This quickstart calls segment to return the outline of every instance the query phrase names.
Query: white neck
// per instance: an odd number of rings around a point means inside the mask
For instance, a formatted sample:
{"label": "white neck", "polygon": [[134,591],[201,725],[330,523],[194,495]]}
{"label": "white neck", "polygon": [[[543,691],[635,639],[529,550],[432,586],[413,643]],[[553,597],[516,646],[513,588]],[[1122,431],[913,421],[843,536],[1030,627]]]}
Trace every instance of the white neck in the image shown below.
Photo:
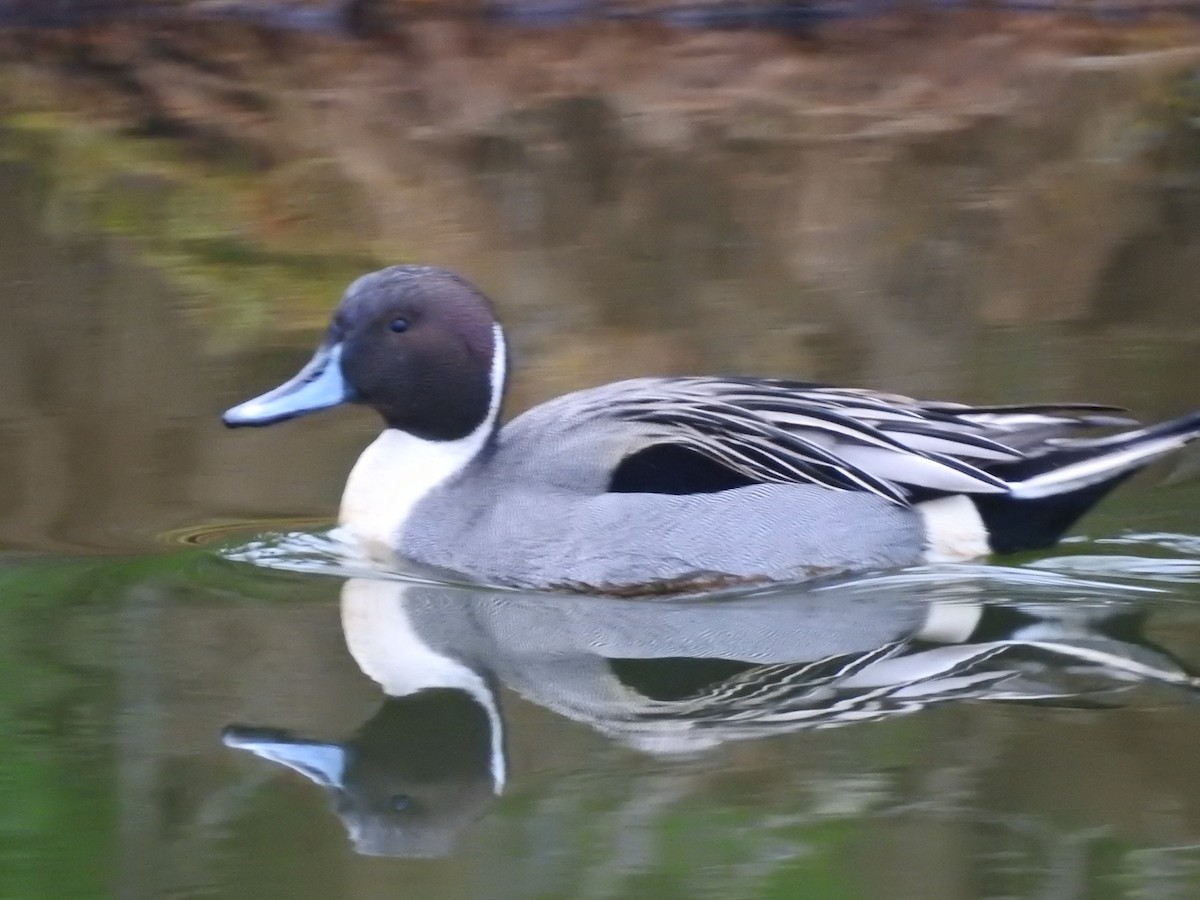
{"label": "white neck", "polygon": [[417,504],[431,492],[458,474],[482,449],[494,428],[500,410],[506,373],[506,354],[503,334],[498,323],[493,331],[493,355],[489,381],[491,393],[488,412],[484,421],[469,435],[453,441],[426,440],[396,429],[385,429],[376,440],[363,451],[350,473],[343,493],[339,514],[339,524],[369,545],[379,544],[388,550],[396,550],[403,527]]}

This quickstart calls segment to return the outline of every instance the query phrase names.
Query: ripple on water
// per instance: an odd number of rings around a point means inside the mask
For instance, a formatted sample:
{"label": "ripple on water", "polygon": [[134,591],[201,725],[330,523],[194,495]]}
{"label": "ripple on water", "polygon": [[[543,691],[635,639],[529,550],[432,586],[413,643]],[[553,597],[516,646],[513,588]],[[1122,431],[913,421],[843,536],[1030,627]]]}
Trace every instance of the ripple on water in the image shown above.
{"label": "ripple on water", "polygon": [[[1027,560],[1014,565],[992,563],[919,565],[897,570],[824,578],[803,583],[723,589],[704,596],[715,599],[817,591],[836,591],[852,593],[932,591],[945,596],[966,592],[1000,598],[1010,594],[1032,601],[1104,602],[1154,596],[1164,599],[1189,599],[1177,593],[1177,585],[1200,584],[1200,537],[1166,532],[1129,535],[1099,540],[1074,539],[1065,546],[1079,551]],[[168,537],[175,542],[212,546],[259,531],[253,539],[218,547],[218,553],[226,559],[271,569],[344,578],[367,578],[425,584],[508,590],[414,565],[393,554],[377,556],[337,527],[320,531],[297,530],[307,525],[324,524],[316,521],[278,521],[225,523],[175,532]],[[260,533],[263,526],[284,524],[288,530]],[[1085,552],[1111,548],[1131,552]]]}
{"label": "ripple on water", "polygon": [[171,530],[158,535],[158,541],[173,545],[196,546],[210,546],[240,539],[245,540],[261,534],[266,529],[291,528],[316,528],[330,524],[327,518],[295,519],[255,519],[215,522],[189,526]]}
{"label": "ripple on water", "polygon": [[[270,569],[343,578],[358,578],[450,587],[486,587],[489,591],[509,589],[480,583],[447,572],[431,570],[410,562],[395,554],[374,552],[340,528],[335,527],[321,531],[306,531],[292,530],[262,534],[250,541],[217,549],[222,558]],[[225,537],[236,532],[227,531]]]}
{"label": "ripple on water", "polygon": [[1138,533],[1086,542],[1087,549],[1119,548],[1122,552],[1089,553],[1083,552],[1058,555],[1035,560],[1026,564],[1027,568],[1075,577],[1085,576],[1128,587],[1152,590],[1155,585],[1200,584],[1200,536],[1162,532],[1149,533]]}

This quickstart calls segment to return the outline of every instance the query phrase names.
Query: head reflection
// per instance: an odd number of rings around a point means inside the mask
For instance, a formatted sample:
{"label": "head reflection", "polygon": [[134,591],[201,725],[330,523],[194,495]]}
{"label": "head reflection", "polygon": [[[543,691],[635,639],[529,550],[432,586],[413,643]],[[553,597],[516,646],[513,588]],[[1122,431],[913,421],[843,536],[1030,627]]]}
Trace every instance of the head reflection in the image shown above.
{"label": "head reflection", "polygon": [[507,772],[498,683],[539,705],[641,751],[665,755],[694,754],[730,742],[806,729],[875,721],[954,701],[984,700],[1078,706],[1124,705],[1134,687],[1156,685],[1196,693],[1197,681],[1173,656],[1145,639],[1143,610],[1112,598],[1013,602],[961,579],[945,587],[891,580],[861,580],[796,591],[775,590],[736,598],[644,601],[478,591],[355,577],[343,585],[342,615],[347,645],[360,668],[380,685],[387,698],[371,719],[344,741],[325,743],[256,728],[228,728],[225,742],[297,771],[325,789],[359,853],[401,856],[443,855],[451,852],[456,837],[505,787]]}
{"label": "head reflection", "polygon": [[499,786],[491,764],[491,721],[468,694],[454,689],[429,688],[404,698],[387,698],[371,718],[344,742],[309,741],[284,733],[237,727],[226,729],[224,742],[295,770],[323,788],[330,796],[332,807],[344,823],[356,850],[362,854],[415,857],[440,856],[450,853],[456,833],[480,815]]}

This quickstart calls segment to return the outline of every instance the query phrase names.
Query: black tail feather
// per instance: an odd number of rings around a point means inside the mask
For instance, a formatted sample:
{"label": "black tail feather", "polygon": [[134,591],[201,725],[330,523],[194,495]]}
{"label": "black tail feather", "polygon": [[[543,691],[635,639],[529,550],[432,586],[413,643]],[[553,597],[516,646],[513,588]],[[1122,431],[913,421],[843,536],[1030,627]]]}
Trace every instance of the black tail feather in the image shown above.
{"label": "black tail feather", "polygon": [[999,463],[989,467],[989,471],[1005,480],[1012,488],[1009,494],[971,496],[988,531],[992,549],[999,554],[1053,546],[1078,519],[1109,492],[1145,466],[1200,436],[1200,411],[1151,426],[1093,439],[1068,439],[1047,443],[1043,450],[1018,461]]}
{"label": "black tail feather", "polygon": [[1008,553],[1045,548],[1056,544],[1070,527],[1103,497],[1134,473],[1128,470],[1108,481],[1068,493],[1023,500],[1005,494],[977,495],[971,496],[987,530],[991,549],[997,553]]}

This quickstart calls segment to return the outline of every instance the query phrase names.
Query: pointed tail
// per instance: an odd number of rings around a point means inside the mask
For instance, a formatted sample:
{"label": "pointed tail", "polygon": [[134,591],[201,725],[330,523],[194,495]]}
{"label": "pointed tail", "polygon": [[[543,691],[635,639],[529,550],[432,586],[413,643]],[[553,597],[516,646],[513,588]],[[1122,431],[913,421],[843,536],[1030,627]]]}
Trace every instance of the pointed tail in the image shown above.
{"label": "pointed tail", "polygon": [[1004,553],[1053,545],[1070,526],[1102,497],[1141,468],[1200,437],[1200,411],[1133,431],[1097,438],[1048,441],[1046,450],[1021,461],[993,466],[989,471],[1005,480],[1011,488],[1007,494],[972,496],[988,530],[992,550]]}

